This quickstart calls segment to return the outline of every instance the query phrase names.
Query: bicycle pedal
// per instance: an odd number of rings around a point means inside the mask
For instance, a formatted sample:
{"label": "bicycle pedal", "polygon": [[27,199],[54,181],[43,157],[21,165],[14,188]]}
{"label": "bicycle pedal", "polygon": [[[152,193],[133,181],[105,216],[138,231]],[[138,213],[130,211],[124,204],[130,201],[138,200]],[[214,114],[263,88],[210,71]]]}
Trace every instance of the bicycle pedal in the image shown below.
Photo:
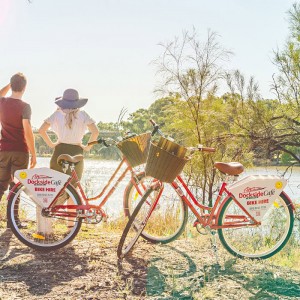
{"label": "bicycle pedal", "polygon": [[45,236],[37,233],[33,233],[32,236],[34,239],[41,240],[45,240]]}

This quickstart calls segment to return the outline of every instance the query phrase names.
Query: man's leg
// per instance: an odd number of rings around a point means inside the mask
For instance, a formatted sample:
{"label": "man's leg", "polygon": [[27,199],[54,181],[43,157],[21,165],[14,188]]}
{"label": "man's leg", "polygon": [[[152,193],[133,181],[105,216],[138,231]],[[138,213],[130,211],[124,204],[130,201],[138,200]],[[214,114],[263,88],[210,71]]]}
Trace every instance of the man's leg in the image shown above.
{"label": "man's leg", "polygon": [[[20,152],[12,152],[11,155],[11,163],[10,167],[11,181],[9,185],[9,189],[11,190],[15,184],[13,180],[14,175],[15,171],[28,168],[29,159],[29,155],[28,153]],[[18,227],[21,228],[22,226],[21,221],[20,223],[18,215],[15,215],[15,217]],[[18,214],[19,206],[18,208],[20,199],[17,200],[19,201],[16,201],[14,209]],[[9,224],[7,227],[9,228]]]}
{"label": "man's leg", "polygon": [[[0,200],[2,199],[4,194],[8,187],[10,180],[11,182],[10,165],[10,153],[8,152],[0,152]],[[0,216],[4,221],[6,214],[7,216],[6,211],[7,204],[5,200],[5,203],[2,203],[3,211]],[[7,219],[6,217],[6,221],[7,223]]]}
{"label": "man's leg", "polygon": [[10,166],[10,154],[7,152],[0,152],[0,200],[1,200],[3,195],[7,189],[10,181],[11,181]]}

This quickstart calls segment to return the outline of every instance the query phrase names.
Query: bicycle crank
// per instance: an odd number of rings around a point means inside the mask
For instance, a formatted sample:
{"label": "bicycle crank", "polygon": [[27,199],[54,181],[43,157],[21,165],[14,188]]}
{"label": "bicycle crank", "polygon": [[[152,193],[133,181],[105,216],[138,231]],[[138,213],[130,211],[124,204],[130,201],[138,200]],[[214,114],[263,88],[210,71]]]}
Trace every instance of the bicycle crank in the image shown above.
{"label": "bicycle crank", "polygon": [[209,227],[203,227],[201,223],[197,220],[196,220],[193,225],[195,228],[196,226],[196,229],[198,232],[199,233],[202,235],[206,235],[210,233],[211,231]]}
{"label": "bicycle crank", "polygon": [[85,211],[79,210],[77,212],[77,218],[82,218],[85,223],[92,224],[97,224],[101,222],[103,219],[104,221],[107,219],[107,215],[105,213],[102,209],[90,209]]}

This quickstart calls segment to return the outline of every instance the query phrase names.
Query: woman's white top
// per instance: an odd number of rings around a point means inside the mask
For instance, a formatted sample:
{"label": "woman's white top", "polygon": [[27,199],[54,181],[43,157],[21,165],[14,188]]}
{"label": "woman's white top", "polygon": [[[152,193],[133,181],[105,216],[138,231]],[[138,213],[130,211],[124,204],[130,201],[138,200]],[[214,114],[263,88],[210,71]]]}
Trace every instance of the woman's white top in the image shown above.
{"label": "woman's white top", "polygon": [[53,113],[50,117],[45,120],[46,123],[50,124],[51,129],[55,132],[58,137],[58,143],[62,143],[79,145],[82,143],[82,139],[87,130],[89,125],[96,122],[84,111],[80,110],[78,111],[75,118],[72,123],[72,128],[69,128],[66,124],[66,113],[59,109]]}

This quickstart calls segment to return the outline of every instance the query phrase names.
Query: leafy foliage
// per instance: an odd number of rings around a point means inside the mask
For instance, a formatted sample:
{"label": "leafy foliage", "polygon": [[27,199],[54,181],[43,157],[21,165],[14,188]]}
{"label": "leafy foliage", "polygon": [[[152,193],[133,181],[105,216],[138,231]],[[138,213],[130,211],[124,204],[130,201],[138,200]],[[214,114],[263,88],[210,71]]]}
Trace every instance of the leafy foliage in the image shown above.
{"label": "leafy foliage", "polygon": [[[220,44],[216,33],[209,31],[204,42],[200,41],[195,30],[191,32],[185,31],[180,38],[176,37],[173,41],[160,45],[163,53],[153,62],[157,67],[159,78],[159,84],[156,89],[160,96],[149,108],[141,108],[130,114],[128,120],[123,120],[126,110],[122,109],[117,123],[97,123],[101,134],[109,132],[115,139],[129,132],[138,134],[153,130],[149,120],[152,119],[159,124],[165,135],[173,137],[177,143],[187,146],[194,146],[198,144],[216,148],[216,153],[212,154],[196,153],[192,163],[187,165],[185,172],[190,183],[200,188],[198,192],[202,194],[204,201],[211,204],[216,185],[220,178],[220,174],[214,170],[214,162],[219,161],[225,162],[238,161],[247,166],[261,161],[275,163],[283,162],[287,164],[300,163],[300,116],[300,4],[295,3],[289,12],[290,28],[290,35],[283,49],[274,51],[274,63],[278,69],[278,73],[274,75],[272,88],[276,95],[276,99],[264,99],[259,93],[259,85],[252,76],[248,81],[240,70],[228,71],[224,70],[224,63],[229,59],[231,52],[223,48]],[[92,149],[91,154],[101,158],[116,158],[117,153],[110,149],[105,149],[97,145]],[[52,152],[37,136],[36,146],[39,153],[46,155]],[[227,86],[228,92],[220,96],[216,95],[220,84]],[[89,139],[86,135],[84,142]]]}

